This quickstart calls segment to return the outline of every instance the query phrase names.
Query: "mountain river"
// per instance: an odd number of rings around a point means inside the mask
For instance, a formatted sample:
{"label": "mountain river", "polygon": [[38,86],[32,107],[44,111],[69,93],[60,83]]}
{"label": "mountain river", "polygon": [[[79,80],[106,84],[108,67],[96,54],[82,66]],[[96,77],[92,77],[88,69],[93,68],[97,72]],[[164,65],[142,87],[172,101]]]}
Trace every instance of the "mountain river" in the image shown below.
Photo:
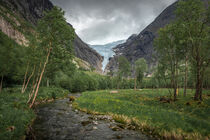
{"label": "mountain river", "polygon": [[[36,109],[37,117],[32,127],[32,131],[28,139],[45,140],[114,140],[118,139],[127,140],[150,140],[153,139],[143,134],[139,131],[130,130],[121,128],[121,124],[118,123],[112,120],[109,116],[99,115],[96,116],[84,113],[74,109],[71,102],[67,99],[56,100],[53,102],[37,106]],[[80,96],[78,93],[76,96]]]}

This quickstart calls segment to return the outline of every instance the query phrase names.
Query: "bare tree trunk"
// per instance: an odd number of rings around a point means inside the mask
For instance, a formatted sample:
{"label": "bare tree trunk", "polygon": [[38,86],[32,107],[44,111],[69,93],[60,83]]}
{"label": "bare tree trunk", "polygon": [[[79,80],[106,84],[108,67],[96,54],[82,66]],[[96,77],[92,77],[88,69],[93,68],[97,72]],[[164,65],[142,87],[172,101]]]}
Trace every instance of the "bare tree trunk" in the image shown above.
{"label": "bare tree trunk", "polygon": [[200,85],[200,87],[199,98],[201,102],[203,100],[202,96],[203,84],[203,80],[204,70],[201,74]]}
{"label": "bare tree trunk", "polygon": [[33,86],[32,90],[29,94],[29,98],[27,102],[28,103],[30,103],[31,100],[35,91],[39,78],[40,75],[39,75],[41,67],[41,61],[40,64],[39,69],[37,75],[36,80],[37,81],[33,82]]}
{"label": "bare tree trunk", "polygon": [[2,74],[1,78],[0,89],[0,93],[1,93],[3,85],[3,80],[4,76]]}
{"label": "bare tree trunk", "polygon": [[51,49],[49,49],[48,52],[47,57],[45,62],[41,73],[39,79],[36,89],[34,97],[32,103],[31,103],[30,107],[31,109],[33,105],[37,96],[39,88],[43,75],[45,71],[46,66],[48,62],[48,60],[50,55]]}
{"label": "bare tree trunk", "polygon": [[29,97],[27,103],[28,104],[31,100],[33,96],[33,92],[31,93],[29,93]]}
{"label": "bare tree trunk", "polygon": [[174,101],[176,101],[177,97],[177,82],[178,81],[174,80]]}
{"label": "bare tree trunk", "polygon": [[197,60],[196,69],[197,67],[196,72],[196,90],[194,98],[194,100],[198,100],[200,92],[201,85],[200,81],[201,82],[200,78],[201,80],[201,76],[200,71],[201,73],[200,66],[200,60],[198,56],[197,59],[196,62]]}
{"label": "bare tree trunk", "polygon": [[25,84],[28,71],[29,65],[29,63],[27,63],[27,66],[24,77],[24,81],[22,87],[21,93],[24,93]]}
{"label": "bare tree trunk", "polygon": [[185,73],[184,86],[184,97],[186,97],[187,91],[187,83],[188,79],[187,81],[188,77],[188,64],[187,63],[188,59],[186,55],[185,62]]}
{"label": "bare tree trunk", "polygon": [[35,70],[35,64],[34,67],[33,71],[29,77],[26,84],[25,85],[24,89],[22,91],[23,94],[27,88],[30,81],[34,74]]}
{"label": "bare tree trunk", "polygon": [[176,101],[177,93],[177,88],[174,88],[174,101]]}
{"label": "bare tree trunk", "polygon": [[176,96],[178,96],[179,92],[179,73],[178,64],[177,62],[176,69],[176,90],[177,88],[176,92]]}
{"label": "bare tree trunk", "polygon": [[174,96],[174,102],[176,99],[176,92],[177,88],[176,88],[175,75],[175,65],[173,69],[172,67],[172,82],[174,93],[173,92]]}
{"label": "bare tree trunk", "polygon": [[[198,79],[196,82],[196,90],[194,98],[194,100],[198,100],[200,93],[200,86],[201,88],[200,84],[200,80]],[[200,77],[198,73],[197,75],[197,78]]]}
{"label": "bare tree trunk", "polygon": [[201,80],[200,88],[199,97],[200,101],[203,101],[202,95],[202,91],[203,87],[202,85],[203,85]]}
{"label": "bare tree trunk", "polygon": [[134,83],[134,90],[136,90],[136,78],[135,76]]}
{"label": "bare tree trunk", "polygon": [[28,99],[27,103],[31,103],[30,102],[33,96],[38,82],[39,76],[40,75],[38,75],[36,80],[34,84],[33,82],[33,87],[31,92],[29,94],[29,99]]}
{"label": "bare tree trunk", "polygon": [[47,77],[47,87],[49,87],[49,79]]}
{"label": "bare tree trunk", "polygon": [[29,93],[29,97],[27,103],[27,105],[30,101],[33,95],[33,92],[34,86],[36,83],[35,84],[35,79],[33,79],[32,87]]}
{"label": "bare tree trunk", "polygon": [[176,66],[178,66],[177,62],[175,62],[172,74],[173,76],[173,82],[174,96],[174,100],[175,102],[177,98],[178,84],[178,67]]}

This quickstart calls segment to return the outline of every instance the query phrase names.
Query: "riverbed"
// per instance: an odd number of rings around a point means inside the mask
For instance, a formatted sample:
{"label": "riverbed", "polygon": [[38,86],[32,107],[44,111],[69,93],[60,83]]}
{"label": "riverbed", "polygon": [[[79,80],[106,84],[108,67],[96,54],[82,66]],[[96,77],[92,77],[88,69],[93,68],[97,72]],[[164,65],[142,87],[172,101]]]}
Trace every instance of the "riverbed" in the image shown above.
{"label": "riverbed", "polygon": [[152,138],[147,136],[143,134],[139,131],[124,129],[120,127],[120,124],[114,121],[108,116],[104,116],[100,115],[96,116],[84,113],[77,110],[72,107],[72,104],[67,97],[66,99],[56,100],[54,102],[40,105],[36,107],[37,117],[32,127],[32,135],[33,139],[40,140],[114,140],[118,139],[127,140],[151,140]]}

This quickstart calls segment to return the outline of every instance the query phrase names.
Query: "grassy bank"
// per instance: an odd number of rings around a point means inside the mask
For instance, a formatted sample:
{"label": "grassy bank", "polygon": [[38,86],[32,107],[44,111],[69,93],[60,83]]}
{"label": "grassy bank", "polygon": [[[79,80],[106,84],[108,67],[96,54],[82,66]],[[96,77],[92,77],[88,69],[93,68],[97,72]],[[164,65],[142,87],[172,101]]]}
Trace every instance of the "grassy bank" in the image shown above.
{"label": "grassy bank", "polygon": [[[27,104],[26,103],[28,99],[28,93],[21,94],[20,92],[20,88],[11,88],[7,89],[4,89],[0,95],[0,139],[3,140],[11,140],[9,139],[15,140],[24,139],[26,130],[27,130],[28,126],[36,116],[33,110],[29,108]],[[42,87],[37,98],[37,103],[43,101],[49,100],[55,98],[61,98],[66,96],[69,92],[65,90],[58,88],[48,88]]]}
{"label": "grassy bank", "polygon": [[154,90],[145,89],[140,91],[128,90],[120,90],[120,92],[116,94],[112,94],[108,91],[84,92],[82,96],[75,101],[78,107],[89,112],[98,112],[106,114],[113,114],[114,119],[122,123],[136,125],[140,129],[145,132],[161,138],[172,139],[210,139],[210,120],[209,116],[210,112],[210,96],[209,98],[210,90],[204,90],[204,100],[202,103],[193,101],[193,97],[192,90],[188,90],[188,94],[187,97],[183,97],[183,92],[182,90],[178,96],[178,101],[175,102],[168,100],[168,90],[164,89]]}

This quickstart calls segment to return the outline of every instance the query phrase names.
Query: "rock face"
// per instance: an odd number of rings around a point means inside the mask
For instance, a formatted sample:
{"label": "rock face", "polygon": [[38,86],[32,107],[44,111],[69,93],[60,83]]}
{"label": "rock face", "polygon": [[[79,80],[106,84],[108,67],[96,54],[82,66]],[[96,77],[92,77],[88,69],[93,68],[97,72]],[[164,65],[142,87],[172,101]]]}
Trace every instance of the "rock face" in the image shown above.
{"label": "rock face", "polygon": [[93,49],[91,48],[85,43],[76,35],[74,43],[75,49],[75,55],[79,58],[87,62],[93,67],[94,67],[97,72],[102,73],[102,63],[104,58],[98,53]]}
{"label": "rock face", "polygon": [[[43,16],[44,11],[49,10],[53,7],[53,4],[48,0],[1,0],[0,3],[0,5],[8,7],[12,12],[16,11],[27,21],[33,24],[34,25],[36,25],[37,21]],[[74,43],[74,48],[76,56],[83,60],[88,62],[91,66],[95,68],[97,72],[102,72],[102,65],[103,57],[94,50],[92,49],[85,43],[76,35]],[[0,24],[4,24],[3,23],[3,20],[0,20],[1,21],[2,21]],[[2,30],[7,27],[2,27],[1,30]],[[13,38],[10,36],[9,36],[9,37]]]}
{"label": "rock face", "polygon": [[48,0],[1,0],[3,4],[4,4],[8,5],[6,6],[12,9],[10,10],[18,11],[26,20],[32,22],[30,23],[36,24],[38,19],[42,17],[44,13],[45,10],[48,10],[52,8],[53,6],[53,4]]}
{"label": "rock face", "polygon": [[157,62],[157,58],[156,60],[153,56],[154,55],[153,42],[155,38],[156,36],[157,38],[157,33],[159,29],[172,21],[175,17],[174,10],[175,12],[177,2],[176,2],[170,6],[163,11],[156,19],[141,32],[139,33],[141,34],[135,35],[135,34],[129,37],[126,42],[115,47],[113,50],[116,54],[114,57],[110,58],[110,60],[105,69],[105,71],[106,73],[111,72],[116,72],[118,68],[117,58],[120,56],[125,56],[132,65],[134,64],[136,60],[140,58],[144,58],[147,62],[149,66],[149,70],[151,71],[152,67],[154,67]]}
{"label": "rock face", "polygon": [[[21,32],[17,30],[6,20],[1,16],[0,17],[0,28],[2,32],[14,40],[19,44],[21,45],[25,45],[26,46],[28,42],[25,37]],[[18,25],[17,23],[16,25]],[[17,22],[18,24],[18,21]]]}

